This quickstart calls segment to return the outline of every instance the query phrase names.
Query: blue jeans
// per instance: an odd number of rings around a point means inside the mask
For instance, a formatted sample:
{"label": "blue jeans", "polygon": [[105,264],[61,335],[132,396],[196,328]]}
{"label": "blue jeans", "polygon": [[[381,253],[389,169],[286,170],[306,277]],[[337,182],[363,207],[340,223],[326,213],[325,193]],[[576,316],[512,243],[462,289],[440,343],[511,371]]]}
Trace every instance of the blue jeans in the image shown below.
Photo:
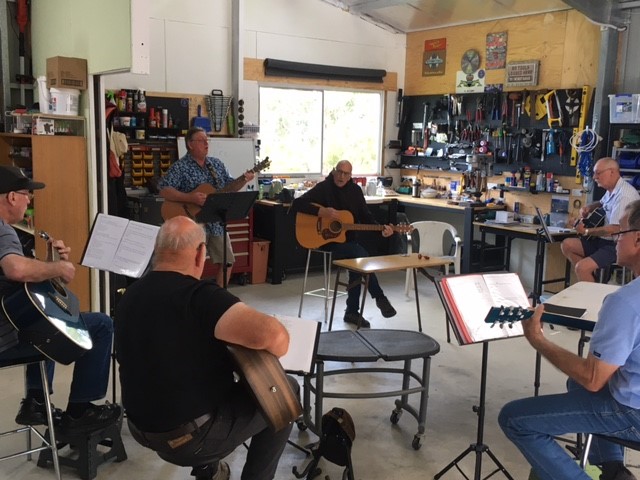
{"label": "blue jeans", "polygon": [[[73,377],[68,401],[76,403],[95,401],[104,397],[107,390],[109,378],[112,342],[113,336],[113,320],[104,313],[96,312],[82,312],[81,316],[89,332],[93,345],[92,349],[88,351],[74,363]],[[26,382],[27,389],[42,390],[42,385],[39,364],[35,363],[27,365]],[[2,358],[19,358],[30,355],[35,351],[33,346],[25,344],[19,345],[3,353]],[[48,360],[47,365],[47,374],[49,387],[51,392],[55,366],[55,362]]]}
{"label": "blue jeans", "polygon": [[[500,412],[498,421],[505,434],[519,449],[529,462],[539,479],[544,480],[586,480],[590,478],[567,452],[553,437],[569,433],[600,433],[635,441],[640,441],[640,410],[625,406],[617,402],[611,395],[607,385],[598,392],[589,392],[573,381],[569,379],[567,393],[526,398],[507,403]],[[589,456],[589,463],[599,465],[606,461],[623,461],[623,447],[594,437]]]}
{"label": "blue jeans", "polygon": [[[332,260],[348,259],[366,257],[370,256],[367,250],[362,246],[356,242],[347,242],[343,243],[332,243],[323,247],[323,250],[332,252]],[[358,282],[354,287],[348,290],[346,313],[358,313],[360,308],[361,279],[362,275],[356,272],[349,271],[349,283]],[[369,275],[368,290],[372,297],[376,299],[384,295],[375,274]]]}

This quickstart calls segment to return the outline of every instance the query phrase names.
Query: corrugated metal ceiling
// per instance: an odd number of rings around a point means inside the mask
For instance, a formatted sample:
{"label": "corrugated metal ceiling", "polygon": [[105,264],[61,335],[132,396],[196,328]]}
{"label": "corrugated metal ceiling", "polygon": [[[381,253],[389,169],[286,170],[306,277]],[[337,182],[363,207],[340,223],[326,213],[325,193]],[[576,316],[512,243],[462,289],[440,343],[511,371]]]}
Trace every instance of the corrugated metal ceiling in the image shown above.
{"label": "corrugated metal ceiling", "polygon": [[575,8],[596,22],[621,26],[626,23],[624,10],[640,6],[640,1],[634,0],[413,0],[409,1],[393,0],[320,0],[358,16],[385,29],[399,33],[405,33],[505,18],[565,10]]}

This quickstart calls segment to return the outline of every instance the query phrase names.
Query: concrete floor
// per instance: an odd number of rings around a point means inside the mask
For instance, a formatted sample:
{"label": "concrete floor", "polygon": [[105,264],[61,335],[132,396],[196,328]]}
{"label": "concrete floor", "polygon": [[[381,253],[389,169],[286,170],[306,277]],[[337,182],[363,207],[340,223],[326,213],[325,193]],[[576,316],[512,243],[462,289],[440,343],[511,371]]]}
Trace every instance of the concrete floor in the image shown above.
{"label": "concrete floor", "polygon": [[[479,400],[482,345],[458,346],[455,342],[447,344],[443,309],[432,284],[422,277],[420,281],[420,298],[424,332],[439,341],[442,350],[432,359],[430,389],[425,440],[422,448],[416,451],[410,446],[418,427],[415,419],[406,412],[395,426],[388,420],[394,405],[393,398],[357,400],[326,399],[325,411],[335,406],[346,408],[355,420],[356,436],[352,454],[356,479],[379,480],[397,478],[407,480],[431,478],[477,439],[477,416],[471,409]],[[515,480],[528,479],[529,465],[500,431],[496,419],[500,408],[507,401],[533,394],[534,353],[523,337],[490,343],[484,442]],[[119,463],[107,463],[99,467],[97,478],[102,480],[141,479],[175,480],[191,478],[188,469],[168,464],[133,440],[125,426],[122,433],[129,460]],[[263,284],[242,286],[231,285],[229,289],[247,303],[265,312],[296,316],[302,279],[301,275],[290,275],[282,285]],[[399,314],[385,320],[369,299],[365,314],[375,328],[385,328],[417,330],[415,299],[404,295],[404,274],[388,273],[380,276],[381,286]],[[0,430],[14,428],[14,418],[23,395],[22,368],[5,369],[0,376]],[[24,457],[0,462],[0,478],[43,480],[52,478],[53,470],[39,468]],[[390,375],[360,374],[342,378],[333,377],[326,383],[334,390],[346,385],[352,391],[360,384],[364,388],[399,388],[399,377]],[[288,445],[280,461],[277,479],[293,479],[292,466],[303,467],[307,462],[303,453]],[[552,393],[564,390],[565,377],[543,361],[540,393]],[[66,405],[72,367],[58,366],[53,401],[62,408]],[[320,320],[324,319],[323,300],[306,296],[303,315],[307,318]],[[572,350],[577,348],[578,333],[557,327],[551,334],[556,342]],[[226,460],[231,464],[232,479],[239,479],[246,449],[240,447]],[[316,441],[317,437],[308,431],[300,431],[295,426],[290,440],[302,445]],[[321,460],[322,476],[330,475],[333,480],[341,478],[341,468]],[[460,464],[469,479],[474,477],[475,454],[468,454]],[[22,445],[22,439],[12,437],[0,440],[0,455],[8,453],[13,446]],[[334,330],[347,328],[342,321],[344,298],[338,298]],[[496,468],[487,454],[481,456],[483,479]],[[627,460],[635,474],[640,476],[638,455],[633,451]],[[454,467],[442,479],[465,478]],[[79,478],[74,470],[63,467],[63,478]],[[309,288],[321,287],[321,276],[314,275]],[[505,478],[500,472],[492,478]],[[335,365],[327,364],[327,370]]]}

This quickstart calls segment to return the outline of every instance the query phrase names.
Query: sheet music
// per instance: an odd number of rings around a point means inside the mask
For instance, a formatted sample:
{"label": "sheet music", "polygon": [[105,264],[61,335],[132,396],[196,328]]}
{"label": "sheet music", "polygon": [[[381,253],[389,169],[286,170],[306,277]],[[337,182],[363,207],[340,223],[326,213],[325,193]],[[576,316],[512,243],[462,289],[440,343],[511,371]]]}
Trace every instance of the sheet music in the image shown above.
{"label": "sheet music", "polygon": [[501,274],[465,275],[444,278],[441,282],[445,285],[448,301],[454,303],[454,321],[461,330],[462,337],[469,343],[482,342],[480,341],[523,335],[522,323],[516,323],[511,326],[495,324],[493,325],[485,322],[485,318],[492,307],[507,306],[516,306],[529,307],[529,301],[518,276],[514,273],[499,273]]}
{"label": "sheet music", "polygon": [[316,321],[301,318],[279,315],[274,316],[286,327],[290,337],[289,349],[287,353],[279,359],[284,369],[287,371],[309,373],[313,371],[313,362],[317,347],[318,338],[321,324]]}
{"label": "sheet music", "polygon": [[89,240],[84,253],[81,264],[85,266],[137,278],[144,272],[152,255],[156,236],[160,227],[153,225],[132,221],[119,217],[102,214],[96,216]]}

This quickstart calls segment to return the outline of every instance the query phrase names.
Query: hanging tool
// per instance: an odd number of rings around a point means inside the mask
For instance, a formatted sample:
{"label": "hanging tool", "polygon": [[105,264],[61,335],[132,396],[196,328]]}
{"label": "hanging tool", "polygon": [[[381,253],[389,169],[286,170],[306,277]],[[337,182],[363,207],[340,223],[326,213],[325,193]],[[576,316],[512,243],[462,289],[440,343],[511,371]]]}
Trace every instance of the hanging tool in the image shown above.
{"label": "hanging tool", "polygon": [[[19,29],[19,43],[18,47],[19,51],[19,74],[22,79],[25,75],[25,32],[28,21],[28,11],[27,0],[17,0],[17,9],[16,18]],[[25,88],[21,86],[20,95],[20,101],[22,105],[26,105]]]}
{"label": "hanging tool", "polygon": [[557,94],[555,90],[551,90],[546,94],[544,96],[546,106],[548,126],[552,128],[555,126],[562,127],[562,117],[561,106]]}
{"label": "hanging tool", "polygon": [[[586,124],[586,120],[589,102],[590,86],[583,86],[582,90],[581,99],[581,106],[579,118],[578,127],[573,129],[573,135],[578,135],[579,132],[585,129]],[[570,166],[576,166],[578,158],[578,153],[573,147],[571,151],[570,162]],[[579,184],[581,183],[581,178],[578,169],[576,169],[576,183]]]}
{"label": "hanging tool", "polygon": [[519,103],[523,95],[519,92],[513,92],[508,95],[509,100],[513,101],[512,106],[512,111],[511,126],[519,128],[519,118],[521,111],[521,104]]}

